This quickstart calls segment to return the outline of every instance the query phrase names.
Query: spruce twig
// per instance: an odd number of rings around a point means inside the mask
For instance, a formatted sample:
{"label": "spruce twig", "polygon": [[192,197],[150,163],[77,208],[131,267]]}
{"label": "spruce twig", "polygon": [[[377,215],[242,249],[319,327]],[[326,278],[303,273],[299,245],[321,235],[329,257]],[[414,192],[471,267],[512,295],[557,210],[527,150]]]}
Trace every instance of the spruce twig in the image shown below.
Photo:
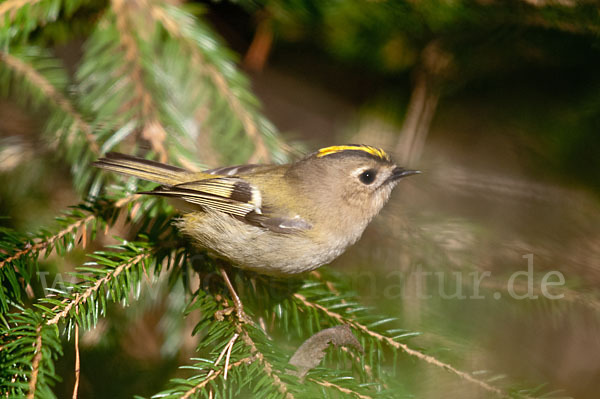
{"label": "spruce twig", "polygon": [[35,353],[32,363],[32,370],[29,383],[29,388],[27,396],[27,399],[33,399],[35,398],[37,386],[40,363],[42,359],[42,327],[43,326],[39,325],[36,330]]}
{"label": "spruce twig", "polygon": [[322,312],[341,323],[347,324],[360,331],[378,340],[387,344],[396,349],[399,349],[408,354],[435,366],[449,371],[469,382],[477,385],[489,392],[493,393],[499,397],[505,398],[509,398],[509,395],[500,389],[474,377],[467,373],[459,370],[452,366],[439,360],[433,356],[427,355],[411,348],[407,345],[396,341],[389,337],[385,336],[370,329],[364,325],[330,310],[319,304],[308,301],[303,295],[296,293],[293,295],[305,306],[316,309]]}
{"label": "spruce twig", "polygon": [[43,76],[33,67],[22,60],[5,52],[0,51],[0,62],[2,62],[12,69],[14,72],[26,79],[33,85],[39,89],[46,97],[48,101],[54,104],[73,119],[74,123],[74,128],[80,129],[84,134],[90,148],[95,154],[99,154],[99,148],[93,135],[91,126],[85,122],[84,118],[77,112],[69,100],[58,90]]}
{"label": "spruce twig", "polygon": [[150,257],[151,253],[147,251],[141,253],[130,260],[119,265],[103,277],[96,280],[94,284],[81,293],[77,293],[71,298],[65,298],[54,310],[63,309],[58,313],[57,313],[45,323],[49,326],[54,325],[66,318],[71,310],[77,310],[79,305],[85,302],[105,284],[118,277],[121,273],[125,272],[130,268]]}
{"label": "spruce twig", "polygon": [[158,116],[157,108],[152,94],[146,87],[144,82],[145,74],[141,64],[142,56],[137,44],[134,34],[131,30],[132,22],[130,17],[131,9],[135,2],[129,3],[122,0],[112,0],[111,4],[116,17],[116,25],[120,34],[121,44],[124,50],[128,67],[126,72],[133,85],[135,92],[135,97],[131,99],[131,103],[140,105],[140,119],[143,123],[141,136],[148,141],[159,156],[161,162],[167,162],[167,152],[165,146],[165,141],[167,137],[167,133]]}
{"label": "spruce twig", "polygon": [[94,220],[98,216],[92,214],[71,224],[60,230],[60,231],[53,235],[44,239],[40,239],[37,243],[28,246],[5,259],[0,262],[0,270],[7,264],[10,264],[24,256],[28,255],[31,253],[39,253],[45,250],[64,237],[70,234],[76,233],[81,228],[87,228],[87,224]]}
{"label": "spruce twig", "polygon": [[[170,35],[182,41],[192,58],[193,65],[198,67],[200,72],[208,76],[212,81],[222,96],[228,103],[231,109],[243,125],[246,133],[254,143],[255,147],[254,153],[249,160],[250,163],[261,161],[268,162],[271,160],[271,156],[254,118],[250,112],[248,112],[237,96],[233,93],[226,79],[221,72],[219,72],[215,66],[207,63],[198,46],[183,28],[186,27],[173,18],[164,6],[151,1],[150,7],[152,16],[161,23]],[[147,0],[139,0],[144,2]]]}

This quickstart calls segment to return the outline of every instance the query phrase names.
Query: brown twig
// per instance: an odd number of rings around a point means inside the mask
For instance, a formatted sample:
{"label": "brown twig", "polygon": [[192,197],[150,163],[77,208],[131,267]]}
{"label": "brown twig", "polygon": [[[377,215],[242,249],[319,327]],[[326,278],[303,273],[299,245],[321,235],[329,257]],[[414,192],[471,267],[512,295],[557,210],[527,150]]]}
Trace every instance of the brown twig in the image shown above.
{"label": "brown twig", "polygon": [[286,399],[294,399],[294,397],[288,389],[286,385],[274,372],[273,366],[270,363],[258,349],[256,345],[245,329],[241,323],[237,323],[236,327],[242,338],[242,341],[249,347],[250,351],[255,358],[257,358],[262,365],[265,372],[273,381],[275,386],[278,388],[279,392],[283,394]]}
{"label": "brown twig", "polygon": [[29,383],[29,388],[27,396],[27,399],[34,399],[35,397],[37,383],[40,365],[42,358],[42,325],[38,325],[36,332],[35,354],[32,361],[32,371]]}
{"label": "brown twig", "polygon": [[439,92],[431,88],[426,74],[420,71],[416,73],[415,83],[411,95],[408,108],[396,149],[401,163],[405,165],[411,165],[421,157],[425,140],[429,130],[433,115],[439,99]]}
{"label": "brown twig", "polygon": [[[95,219],[98,215],[91,214],[85,218],[73,223],[51,236],[42,240],[37,243],[19,251],[13,255],[1,261],[0,262],[0,269],[6,265],[32,252],[44,250],[60,239],[90,222]],[[142,195],[139,194],[133,194],[115,201],[114,208],[120,208],[124,206],[128,203],[137,199]]]}
{"label": "brown twig", "polygon": [[279,392],[283,394],[286,399],[296,399],[289,391],[286,385],[274,372],[274,368],[259,350],[247,331],[244,327],[248,319],[243,310],[243,305],[232,285],[223,267],[221,265],[220,270],[225,281],[234,299],[234,304],[236,301],[235,297],[239,303],[235,307],[236,310],[241,309],[242,315],[237,314],[234,322],[237,334],[232,338],[217,360],[216,365],[227,348],[229,353],[234,342],[240,335],[245,345],[249,347],[252,357],[258,359],[262,365],[265,372],[273,381]]}
{"label": "brown twig", "polygon": [[158,153],[160,161],[167,162],[167,152],[165,146],[167,134],[158,117],[152,94],[146,88],[144,82],[144,72],[141,63],[141,55],[134,35],[131,30],[132,29],[130,17],[132,13],[131,4],[123,0],[112,0],[112,6],[116,19],[116,25],[119,32],[122,46],[125,52],[125,58],[130,68],[128,76],[134,87],[135,97],[132,101],[140,105],[140,109],[141,117],[144,121],[144,126],[142,132],[142,137],[148,141],[154,150]]}
{"label": "brown twig", "polygon": [[37,243],[17,252],[13,255],[5,259],[0,262],[0,269],[7,264],[12,262],[31,252],[44,250],[51,245],[73,231],[79,229],[81,226],[86,224],[96,218],[96,215],[92,214],[68,226],[54,235]]}
{"label": "brown twig", "polygon": [[489,392],[491,392],[502,398],[509,398],[510,396],[502,390],[474,377],[467,373],[459,370],[452,366],[439,360],[433,356],[427,355],[416,350],[412,349],[405,344],[397,342],[391,338],[378,333],[371,330],[367,327],[355,321],[332,311],[321,305],[309,301],[301,294],[295,293],[294,297],[301,301],[305,306],[319,310],[341,323],[347,324],[374,338],[391,346],[396,349],[400,349],[407,354],[443,369],[447,370],[463,379],[475,384]]}
{"label": "brown twig", "polygon": [[425,47],[421,53],[420,61],[416,67],[415,81],[404,123],[396,147],[396,151],[399,157],[399,161],[405,165],[414,165],[421,157],[430,128],[439,100],[443,83],[453,73],[453,59],[450,53],[445,51],[438,40],[433,40]]}
{"label": "brown twig", "polygon": [[143,196],[140,194],[133,194],[122,198],[118,200],[114,203],[114,207],[116,208],[120,208],[127,204],[128,203],[134,201],[138,199]]}
{"label": "brown twig", "polygon": [[236,333],[228,343],[229,344],[225,347],[227,348],[225,360],[224,379],[225,380],[227,380],[228,372],[228,368],[230,361],[231,353],[236,340],[239,336],[240,335]]}
{"label": "brown twig", "polygon": [[[226,359],[225,368],[225,372],[224,379],[227,380],[227,368],[229,364],[229,360],[232,348],[239,335],[240,334],[236,333],[225,346],[219,355],[214,363],[214,367],[218,366],[218,365],[224,356],[227,355]],[[217,371],[213,369],[208,373],[206,378],[208,378]]]}
{"label": "brown twig", "polygon": [[77,399],[80,375],[80,364],[79,341],[79,327],[77,323],[75,323],[74,337],[75,353],[75,381],[73,391],[72,399]]}
{"label": "brown twig", "polygon": [[230,293],[232,298],[238,319],[240,322],[245,323],[250,321],[249,317],[246,315],[243,309],[243,304],[231,282],[226,271],[221,265],[219,268],[222,277],[225,282]]}
{"label": "brown twig", "polygon": [[197,44],[183,32],[179,24],[160,4],[153,2],[149,4],[144,0],[140,0],[149,6],[152,17],[160,23],[170,35],[182,41],[188,49],[193,62],[200,67],[200,72],[208,76],[221,94],[226,100],[237,119],[241,122],[248,137],[253,141],[255,148],[254,154],[250,157],[249,162],[255,162],[261,160],[267,162],[271,160],[271,156],[253,116],[246,109],[242,104],[240,100],[233,92],[229,86],[225,77],[215,66],[206,62],[204,55],[200,51]]}
{"label": "brown twig", "polygon": [[[253,358],[258,359],[262,365],[265,372],[273,381],[279,392],[283,394],[286,399],[296,399],[289,391],[286,385],[274,372],[274,368],[259,350],[245,328],[246,320],[247,316],[243,312],[243,305],[236,293],[226,273],[222,267],[220,267],[221,272],[225,281],[228,286],[232,296],[236,297],[240,307],[235,306],[235,309],[242,309],[242,316],[236,315],[234,322],[237,334],[232,338],[221,353],[215,364],[221,359],[226,349],[230,352],[231,342],[241,336],[242,340],[247,347],[248,345]],[[216,316],[218,320],[223,320],[222,315]]]}
{"label": "brown twig", "polygon": [[[43,76],[34,68],[22,60],[7,53],[0,51],[0,60],[19,74],[23,76],[39,89],[39,90],[56,104],[74,120],[74,127],[78,128],[84,133],[90,148],[94,153],[99,154],[99,148],[94,136],[90,125],[84,121],[83,117],[76,111],[68,99],[59,91]],[[0,19],[3,13],[0,10]],[[8,3],[3,3],[0,7],[5,5]]]}
{"label": "brown twig", "polygon": [[369,396],[363,395],[350,389],[346,388],[340,386],[327,381],[320,381],[313,378],[310,378],[309,380],[319,385],[330,388],[334,388],[345,394],[350,394],[355,396],[361,399],[373,399]]}
{"label": "brown twig", "polygon": [[215,379],[224,372],[225,369],[229,370],[233,368],[238,367],[243,364],[250,364],[255,360],[256,356],[250,356],[230,364],[223,369],[213,372],[215,373],[210,374],[203,380],[191,389],[186,392],[181,398],[186,399],[190,398],[196,392],[204,387],[211,381]]}
{"label": "brown twig", "polygon": [[[362,363],[362,359],[358,355],[354,353],[348,348],[344,346],[343,346],[339,348],[348,355],[355,362],[359,364],[361,364]],[[374,379],[372,367],[365,363],[363,366],[366,374],[370,379]],[[386,387],[385,385],[384,383],[384,387]]]}
{"label": "brown twig", "polygon": [[252,41],[248,49],[244,58],[243,63],[246,69],[259,72],[263,70],[272,47],[274,36],[270,14],[266,11],[259,11],[257,14],[259,21]]}

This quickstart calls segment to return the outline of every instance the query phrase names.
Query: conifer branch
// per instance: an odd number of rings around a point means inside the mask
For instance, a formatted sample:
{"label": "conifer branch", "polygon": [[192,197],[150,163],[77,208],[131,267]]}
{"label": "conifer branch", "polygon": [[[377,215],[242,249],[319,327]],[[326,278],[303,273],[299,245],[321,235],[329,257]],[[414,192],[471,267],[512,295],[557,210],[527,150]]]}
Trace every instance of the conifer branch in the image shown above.
{"label": "conifer branch", "polygon": [[34,399],[37,387],[38,376],[40,367],[40,363],[42,359],[42,325],[40,324],[36,329],[35,354],[32,361],[32,372],[30,377],[28,394],[27,395],[27,399]]}
{"label": "conifer branch", "polygon": [[180,40],[191,56],[194,65],[198,66],[201,73],[208,76],[222,96],[226,100],[234,114],[242,124],[246,133],[254,144],[255,148],[253,155],[250,157],[249,162],[256,162],[260,160],[267,162],[271,160],[270,152],[267,147],[261,134],[255,119],[252,115],[241,102],[239,98],[231,89],[224,75],[213,65],[207,62],[204,56],[200,51],[196,43],[181,29],[181,25],[166,11],[164,7],[153,2],[148,4],[147,0],[139,0],[140,3],[144,3],[149,7],[153,18],[160,22],[164,28],[171,36]]}
{"label": "conifer branch", "polygon": [[167,162],[167,152],[165,146],[165,142],[167,138],[167,132],[159,120],[157,108],[154,102],[152,93],[145,87],[144,78],[144,71],[141,63],[141,53],[138,47],[134,34],[131,30],[131,4],[126,4],[125,0],[111,0],[112,6],[116,19],[116,25],[120,35],[121,44],[125,52],[126,61],[131,69],[129,76],[130,80],[133,84],[135,92],[135,98],[131,101],[137,103],[140,107],[140,116],[143,122],[142,137],[148,141],[154,150],[158,153],[160,161]]}
{"label": "conifer branch", "polygon": [[[0,270],[7,264],[11,263],[31,253],[41,252],[54,245],[58,241],[68,235],[78,231],[82,228],[87,229],[87,224],[98,218],[97,214],[91,214],[84,218],[76,221],[66,226],[56,233],[48,237],[40,239],[38,242],[19,251],[0,262]],[[117,200],[114,204],[114,208],[120,208],[133,201],[138,199],[141,196],[138,194],[132,194]]]}
{"label": "conifer branch", "polygon": [[0,326],[0,335],[2,343],[0,350],[0,392],[3,397],[15,397],[31,399],[52,397],[50,387],[56,379],[54,360],[61,352],[61,348],[58,330],[46,327],[41,316],[31,309],[20,309],[20,313],[9,313],[3,314],[3,322]]}
{"label": "conifer branch", "polygon": [[379,341],[387,344],[396,349],[400,349],[407,354],[418,358],[428,363],[451,372],[461,378],[477,385],[489,392],[491,392],[502,398],[509,398],[510,396],[502,390],[474,377],[467,373],[459,370],[452,366],[439,360],[436,358],[413,349],[402,343],[397,342],[391,338],[373,331],[364,325],[331,310],[319,304],[307,300],[307,298],[297,292],[293,296],[298,299],[304,306],[319,310],[338,322],[347,324]]}
{"label": "conifer branch", "polygon": [[34,244],[1,261],[0,262],[0,269],[2,269],[6,264],[11,263],[30,253],[40,252],[51,246],[56,242],[74,231],[78,230],[83,226],[87,227],[86,225],[97,217],[96,215],[92,214],[71,224],[62,229],[57,233]]}
{"label": "conifer branch", "polygon": [[249,348],[252,355],[255,356],[262,365],[265,373],[272,379],[279,392],[283,394],[286,399],[296,399],[289,390],[284,382],[274,373],[274,369],[272,364],[266,359],[262,353],[258,348],[246,330],[240,322],[236,322],[236,330],[241,336],[243,341]]}
{"label": "conifer branch", "polygon": [[104,276],[95,281],[94,285],[90,287],[81,293],[76,294],[73,298],[66,298],[62,301],[62,305],[66,304],[62,311],[58,313],[51,319],[46,322],[48,326],[56,324],[66,317],[73,308],[77,309],[79,305],[83,303],[95,293],[105,284],[117,277],[123,272],[142,261],[150,257],[151,253],[147,251],[139,254],[128,261],[119,265]]}
{"label": "conifer branch", "polygon": [[345,394],[352,395],[359,398],[360,399],[373,399],[369,396],[367,396],[359,393],[347,388],[345,388],[327,381],[319,380],[313,379],[315,378],[310,378],[309,381],[311,381],[319,385],[329,388],[333,388]]}
{"label": "conifer branch", "polygon": [[[361,360],[359,356],[354,353],[348,348],[344,346],[341,346],[340,349],[344,352],[355,362],[360,365],[361,364]],[[369,365],[365,363],[366,364],[362,365],[366,374],[369,378],[370,379],[374,379],[372,367]]]}
{"label": "conifer branch", "polygon": [[79,129],[83,132],[89,145],[89,147],[94,153],[99,154],[99,148],[93,135],[91,126],[85,122],[83,118],[74,108],[69,100],[32,66],[24,61],[5,52],[0,52],[0,61],[10,67],[13,71],[27,80],[44,94],[50,102],[54,104],[73,119],[74,123],[74,128]]}
{"label": "conifer branch", "polygon": [[256,356],[249,356],[225,366],[221,369],[216,371],[208,376],[194,387],[187,391],[185,393],[181,398],[184,399],[188,399],[195,393],[206,386],[209,382],[215,379],[222,374],[227,370],[238,367],[244,364],[251,364],[256,358]]}

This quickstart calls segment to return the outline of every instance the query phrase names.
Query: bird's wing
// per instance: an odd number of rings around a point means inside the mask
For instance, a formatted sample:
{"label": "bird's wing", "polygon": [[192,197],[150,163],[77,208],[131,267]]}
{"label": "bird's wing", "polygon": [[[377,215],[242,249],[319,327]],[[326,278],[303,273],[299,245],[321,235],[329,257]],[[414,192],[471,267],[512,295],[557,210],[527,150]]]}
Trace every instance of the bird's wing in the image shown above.
{"label": "bird's wing", "polygon": [[251,212],[244,218],[250,223],[264,228],[274,232],[287,234],[290,233],[295,233],[312,229],[312,225],[298,215],[292,217],[278,216],[271,214],[258,214],[255,212]]}
{"label": "bird's wing", "polygon": [[257,187],[240,177],[233,177],[222,176],[218,177],[187,182],[171,186],[160,186],[146,194],[150,194],[178,198],[201,207],[232,215],[250,224],[280,233],[291,233],[309,229],[313,226],[297,215],[290,217],[289,213],[272,206],[263,207],[263,200],[261,192]]}
{"label": "bird's wing", "polygon": [[249,182],[244,178],[247,174],[272,169],[274,165],[258,165],[254,164],[225,167],[213,169],[200,173],[193,173],[181,168],[123,154],[110,153],[93,164],[97,167],[163,184],[152,191],[141,193],[177,198],[200,207],[229,214],[250,224],[281,233],[288,233],[309,229],[310,225],[297,215],[289,216],[289,212],[273,204],[264,207],[262,193],[255,185]]}
{"label": "bird's wing", "polygon": [[170,186],[164,185],[144,194],[150,194],[178,198],[190,203],[198,205],[204,208],[208,208],[242,218],[251,212],[262,213],[261,208],[262,202],[260,192],[258,189],[243,179],[235,177],[217,177],[213,178],[192,181]]}

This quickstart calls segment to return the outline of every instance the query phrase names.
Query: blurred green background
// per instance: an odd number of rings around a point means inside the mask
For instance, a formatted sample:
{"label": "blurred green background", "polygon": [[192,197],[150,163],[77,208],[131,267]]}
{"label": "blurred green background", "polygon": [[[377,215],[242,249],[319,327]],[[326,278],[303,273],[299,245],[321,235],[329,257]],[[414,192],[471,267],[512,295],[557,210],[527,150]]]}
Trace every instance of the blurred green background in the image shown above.
{"label": "blurred green background", "polygon": [[[400,163],[423,170],[424,174],[402,182],[387,207],[368,229],[363,239],[331,266],[348,275],[366,303],[374,304],[383,312],[400,317],[404,328],[424,332],[412,345],[442,348],[437,354],[463,370],[489,370],[530,387],[543,383],[567,396],[595,399],[600,391],[600,87],[600,11],[596,1],[552,0],[474,1],[324,1],[294,0],[286,1],[203,2],[202,16],[238,55],[267,116],[289,141],[310,150],[338,143],[366,143],[387,149]],[[68,165],[53,156],[52,149],[42,146],[39,132],[46,116],[29,112],[12,95],[0,102],[0,211],[2,224],[24,231],[48,224],[58,211],[81,200],[71,187]],[[170,301],[183,301],[174,293],[128,310],[119,310],[123,320],[106,326],[101,341],[93,332],[84,337],[81,393],[86,398],[117,398],[156,392],[173,374],[187,347],[176,354],[165,351],[159,316]],[[39,35],[72,70],[80,60],[82,43],[89,33],[80,21],[94,14],[95,1],[88,7],[47,27]],[[488,397],[449,374],[406,361],[406,384],[422,398]],[[526,254],[533,254],[536,294],[546,271],[561,271],[567,283],[552,292],[564,294],[564,299],[511,299],[505,287],[513,271],[527,270]],[[468,296],[474,289],[468,273],[491,272],[481,285],[482,299],[444,299],[459,288]],[[426,298],[419,297],[414,271],[434,272],[425,282]],[[67,376],[56,392],[60,398],[69,396],[72,382]],[[58,364],[69,371],[73,354],[68,351]],[[207,156],[202,161],[215,167],[220,158]],[[435,272],[445,272],[446,280],[441,284]],[[83,253],[66,262],[82,262]],[[106,363],[123,365],[105,368]]]}

